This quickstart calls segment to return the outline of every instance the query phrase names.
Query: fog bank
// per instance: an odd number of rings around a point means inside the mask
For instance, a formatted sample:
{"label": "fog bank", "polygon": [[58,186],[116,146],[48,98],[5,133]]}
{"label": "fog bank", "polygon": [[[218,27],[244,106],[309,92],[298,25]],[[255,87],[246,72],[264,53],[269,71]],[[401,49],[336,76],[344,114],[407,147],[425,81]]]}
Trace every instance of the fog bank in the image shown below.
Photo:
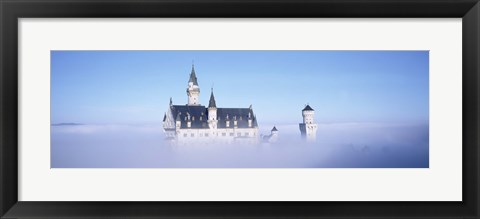
{"label": "fog bank", "polygon": [[[51,168],[428,168],[429,160],[429,125],[415,124],[350,123],[333,123],[331,124],[319,124],[316,143],[307,144],[301,137],[298,124],[276,125],[279,131],[279,138],[278,143],[253,145],[218,145],[181,147],[168,145],[164,139],[163,129],[161,125],[84,125],[80,124],[51,126]],[[259,133],[268,134],[272,126],[264,125]]]}

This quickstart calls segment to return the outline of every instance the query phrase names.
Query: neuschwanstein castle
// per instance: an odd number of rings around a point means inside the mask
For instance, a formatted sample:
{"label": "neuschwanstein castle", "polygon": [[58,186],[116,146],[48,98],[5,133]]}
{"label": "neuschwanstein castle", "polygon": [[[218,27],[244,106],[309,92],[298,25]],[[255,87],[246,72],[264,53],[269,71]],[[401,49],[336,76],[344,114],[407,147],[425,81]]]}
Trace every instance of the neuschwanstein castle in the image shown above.
{"label": "neuschwanstein castle", "polygon": [[219,144],[242,143],[255,144],[259,142],[259,131],[256,117],[251,106],[247,108],[221,108],[217,107],[213,91],[212,89],[209,102],[207,107],[200,104],[200,90],[195,72],[193,64],[187,89],[188,103],[185,105],[173,105],[171,99],[168,110],[164,117],[163,126],[168,140],[177,145],[183,145],[192,143],[197,144],[204,144],[219,143]]}
{"label": "neuschwanstein castle", "polygon": [[[209,100],[208,107],[200,104],[200,90],[196,75],[194,66],[192,64],[192,68],[186,92],[188,97],[188,103],[185,105],[173,105],[171,98],[170,103],[163,120],[163,126],[167,140],[174,145],[186,145],[191,144],[195,145],[210,144],[226,144],[237,143],[246,144],[269,143],[275,142],[278,138],[278,131],[276,127],[273,127],[270,134],[259,136],[259,129],[256,118],[251,105],[247,108],[218,108],[215,99],[214,94],[212,89]],[[308,104],[302,111],[303,121],[300,125],[301,134],[308,140],[315,140],[317,126],[313,121],[314,111]]]}

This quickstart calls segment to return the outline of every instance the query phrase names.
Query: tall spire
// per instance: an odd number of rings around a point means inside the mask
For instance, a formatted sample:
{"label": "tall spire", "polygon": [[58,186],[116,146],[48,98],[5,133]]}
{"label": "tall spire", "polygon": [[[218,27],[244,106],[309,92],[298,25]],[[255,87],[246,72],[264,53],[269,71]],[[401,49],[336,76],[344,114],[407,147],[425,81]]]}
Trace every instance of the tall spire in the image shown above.
{"label": "tall spire", "polygon": [[216,108],[216,103],[213,92],[213,87],[211,90],[211,94],[209,102],[209,106],[207,107],[212,108]]}
{"label": "tall spire", "polygon": [[188,80],[189,84],[191,82],[194,84],[192,85],[196,85],[198,86],[197,78],[195,72],[194,65],[192,62],[192,68],[189,81]]}
{"label": "tall spire", "polygon": [[199,85],[198,84],[193,63],[192,64],[192,69],[188,83],[187,90],[188,101],[188,105],[199,105],[200,103],[199,97],[200,93]]}

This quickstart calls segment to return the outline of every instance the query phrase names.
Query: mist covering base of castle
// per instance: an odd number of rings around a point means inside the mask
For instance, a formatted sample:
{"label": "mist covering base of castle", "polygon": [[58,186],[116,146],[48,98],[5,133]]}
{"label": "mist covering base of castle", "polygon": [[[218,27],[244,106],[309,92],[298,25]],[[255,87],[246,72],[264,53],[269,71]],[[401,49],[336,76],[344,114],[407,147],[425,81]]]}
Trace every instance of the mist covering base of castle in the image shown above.
{"label": "mist covering base of castle", "polygon": [[51,168],[429,168],[429,51],[51,51]]}

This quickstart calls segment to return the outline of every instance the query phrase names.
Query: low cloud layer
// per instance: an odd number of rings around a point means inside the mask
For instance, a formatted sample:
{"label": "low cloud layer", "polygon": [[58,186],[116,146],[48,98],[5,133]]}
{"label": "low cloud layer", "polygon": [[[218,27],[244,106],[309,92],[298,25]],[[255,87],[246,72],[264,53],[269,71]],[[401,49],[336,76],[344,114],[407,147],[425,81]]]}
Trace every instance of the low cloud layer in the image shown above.
{"label": "low cloud layer", "polygon": [[[342,123],[340,124],[319,124],[316,143],[308,144],[301,139],[297,124],[276,125],[279,131],[279,142],[274,144],[246,145],[222,145],[174,147],[165,143],[162,125],[64,125],[51,127],[52,143],[51,147],[52,163],[52,168],[275,168],[424,168],[428,168],[429,154],[429,125],[365,123]],[[259,132],[269,134],[269,126]]]}

